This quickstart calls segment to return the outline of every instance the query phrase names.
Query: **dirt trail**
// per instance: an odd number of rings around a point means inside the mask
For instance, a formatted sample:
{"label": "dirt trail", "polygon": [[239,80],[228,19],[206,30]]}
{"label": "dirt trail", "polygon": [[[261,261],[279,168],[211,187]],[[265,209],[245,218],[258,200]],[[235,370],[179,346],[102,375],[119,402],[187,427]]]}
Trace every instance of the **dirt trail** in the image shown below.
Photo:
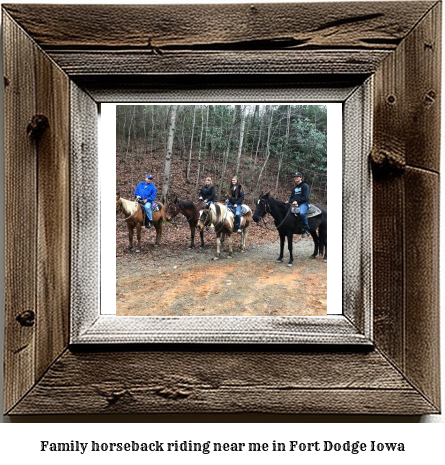
{"label": "dirt trail", "polygon": [[279,252],[279,242],[263,245],[249,246],[245,253],[240,253],[238,248],[239,238],[235,236],[233,257],[229,259],[227,243],[222,245],[221,260],[213,261],[216,248],[214,242],[208,242],[204,249],[187,249],[185,243],[182,251],[169,251],[168,246],[151,247],[144,253],[127,253],[117,258],[117,290],[116,295],[117,315],[124,316],[229,316],[265,316],[270,315],[303,316],[325,316],[327,308],[327,264],[319,257],[315,260],[309,258],[313,251],[313,243],[311,238],[294,242],[294,267],[287,267],[289,257],[286,245],[283,264],[276,262]]}

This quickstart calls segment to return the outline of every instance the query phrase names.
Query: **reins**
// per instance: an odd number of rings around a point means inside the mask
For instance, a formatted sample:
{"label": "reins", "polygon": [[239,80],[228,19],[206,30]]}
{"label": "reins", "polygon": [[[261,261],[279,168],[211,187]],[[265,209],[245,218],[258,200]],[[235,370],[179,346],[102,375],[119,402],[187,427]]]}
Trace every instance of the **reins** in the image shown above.
{"label": "reins", "polygon": [[[289,206],[289,208],[284,218],[281,223],[277,226],[274,228],[278,229],[283,225],[285,221],[291,210],[291,206]],[[264,200],[265,209],[266,213],[269,213],[273,217],[270,206],[270,198],[268,203],[267,204]],[[273,228],[268,228],[266,224],[264,229],[273,230]],[[268,207],[268,211],[267,209],[266,207]],[[261,219],[263,219],[262,217]]]}
{"label": "reins", "polygon": [[[129,217],[125,218],[121,219],[123,218],[119,218],[116,220],[121,221],[127,221],[134,217],[135,215],[139,210],[139,208],[136,208],[135,212],[132,213]],[[140,207],[139,203],[137,203],[138,207]],[[122,207],[122,202],[121,205]]]}
{"label": "reins", "polygon": [[[207,231],[215,234],[219,234],[222,230],[225,224],[226,219],[228,210],[228,208],[226,205],[226,209],[221,228],[217,231],[211,232],[213,231]],[[209,211],[210,213],[210,208]],[[207,217],[206,220],[207,222]],[[205,226],[205,223],[204,224]]]}

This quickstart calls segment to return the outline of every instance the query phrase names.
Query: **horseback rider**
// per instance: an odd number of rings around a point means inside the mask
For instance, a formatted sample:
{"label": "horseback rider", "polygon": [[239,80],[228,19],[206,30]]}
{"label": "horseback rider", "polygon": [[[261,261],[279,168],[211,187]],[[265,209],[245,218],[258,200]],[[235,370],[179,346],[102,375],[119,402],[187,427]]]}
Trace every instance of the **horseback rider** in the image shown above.
{"label": "horseback rider", "polygon": [[153,182],[153,177],[151,174],[147,174],[144,181],[140,182],[137,186],[134,194],[135,198],[142,201],[144,205],[145,211],[149,221],[145,227],[150,229],[153,225],[152,214],[151,206],[156,196],[157,192],[156,188]]}
{"label": "horseback rider", "polygon": [[231,185],[228,190],[226,197],[226,204],[229,204],[233,206],[235,210],[235,222],[234,229],[238,233],[242,233],[241,226],[241,217],[242,205],[244,198],[244,193],[243,189],[236,176],[233,176],[231,180]]}
{"label": "horseback rider", "polygon": [[303,222],[303,232],[301,238],[305,238],[309,236],[309,227],[308,220],[306,214],[308,209],[308,205],[310,197],[310,188],[308,184],[303,180],[303,176],[300,172],[296,172],[294,176],[294,180],[295,184],[288,202],[300,208],[300,216]]}
{"label": "horseback rider", "polygon": [[215,188],[210,177],[205,178],[205,183],[202,187],[199,194],[199,200],[200,200],[206,203],[210,203],[212,204],[214,203],[215,193]]}

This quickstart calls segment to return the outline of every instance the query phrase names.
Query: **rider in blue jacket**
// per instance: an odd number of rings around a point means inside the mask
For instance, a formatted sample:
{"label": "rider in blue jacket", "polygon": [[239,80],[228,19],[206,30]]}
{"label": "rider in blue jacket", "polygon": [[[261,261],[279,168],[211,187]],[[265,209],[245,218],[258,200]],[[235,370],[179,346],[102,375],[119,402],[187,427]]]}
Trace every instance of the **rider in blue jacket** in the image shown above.
{"label": "rider in blue jacket", "polygon": [[152,215],[151,206],[156,196],[157,192],[155,185],[153,183],[153,176],[148,173],[144,180],[137,185],[134,196],[138,199],[141,199],[144,203],[145,210],[149,220],[148,229],[153,225],[152,219]]}

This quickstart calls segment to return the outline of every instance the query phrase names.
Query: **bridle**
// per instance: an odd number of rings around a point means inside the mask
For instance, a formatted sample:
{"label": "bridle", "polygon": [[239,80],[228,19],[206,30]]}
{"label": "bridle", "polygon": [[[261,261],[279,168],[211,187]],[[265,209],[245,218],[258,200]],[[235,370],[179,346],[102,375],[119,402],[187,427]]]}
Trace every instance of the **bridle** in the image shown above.
{"label": "bridle", "polygon": [[[227,215],[228,209],[228,208],[226,205],[226,210],[222,224],[221,228],[213,233],[217,234],[222,231],[223,227],[224,227]],[[202,212],[203,215],[205,211],[206,213],[206,217],[203,222],[203,225],[206,226],[206,222],[209,216],[210,210],[210,206],[208,212],[206,212],[205,208]]]}
{"label": "bridle", "polygon": [[[272,216],[270,205],[270,199],[266,203],[266,200],[264,199],[259,199],[259,202],[264,202],[264,206],[265,214],[269,213]],[[290,206],[284,218],[281,223],[277,226],[276,225],[275,229],[279,229],[284,223],[291,210]],[[272,228],[268,228],[266,224],[264,224],[265,229],[272,230],[274,229]],[[263,220],[263,219],[265,215],[260,218],[260,221]]]}
{"label": "bridle", "polygon": [[[198,210],[196,206],[194,204],[194,210],[192,214],[188,219],[181,209],[182,205],[182,202],[180,201],[175,203],[174,202],[175,207],[174,216],[171,218],[176,220],[178,214],[180,213],[184,214],[185,217],[187,222],[189,223],[193,218]],[[172,226],[173,225],[177,225],[178,223],[175,221],[171,221]]]}
{"label": "bridle", "polygon": [[[119,218],[116,220],[121,221],[127,221],[133,218],[135,215],[139,210],[139,208],[136,208],[136,209],[129,217],[125,218]],[[119,206],[122,207],[122,203],[120,199],[118,202]],[[139,206],[140,206],[138,202],[134,202]],[[123,211],[121,207],[121,212]]]}

